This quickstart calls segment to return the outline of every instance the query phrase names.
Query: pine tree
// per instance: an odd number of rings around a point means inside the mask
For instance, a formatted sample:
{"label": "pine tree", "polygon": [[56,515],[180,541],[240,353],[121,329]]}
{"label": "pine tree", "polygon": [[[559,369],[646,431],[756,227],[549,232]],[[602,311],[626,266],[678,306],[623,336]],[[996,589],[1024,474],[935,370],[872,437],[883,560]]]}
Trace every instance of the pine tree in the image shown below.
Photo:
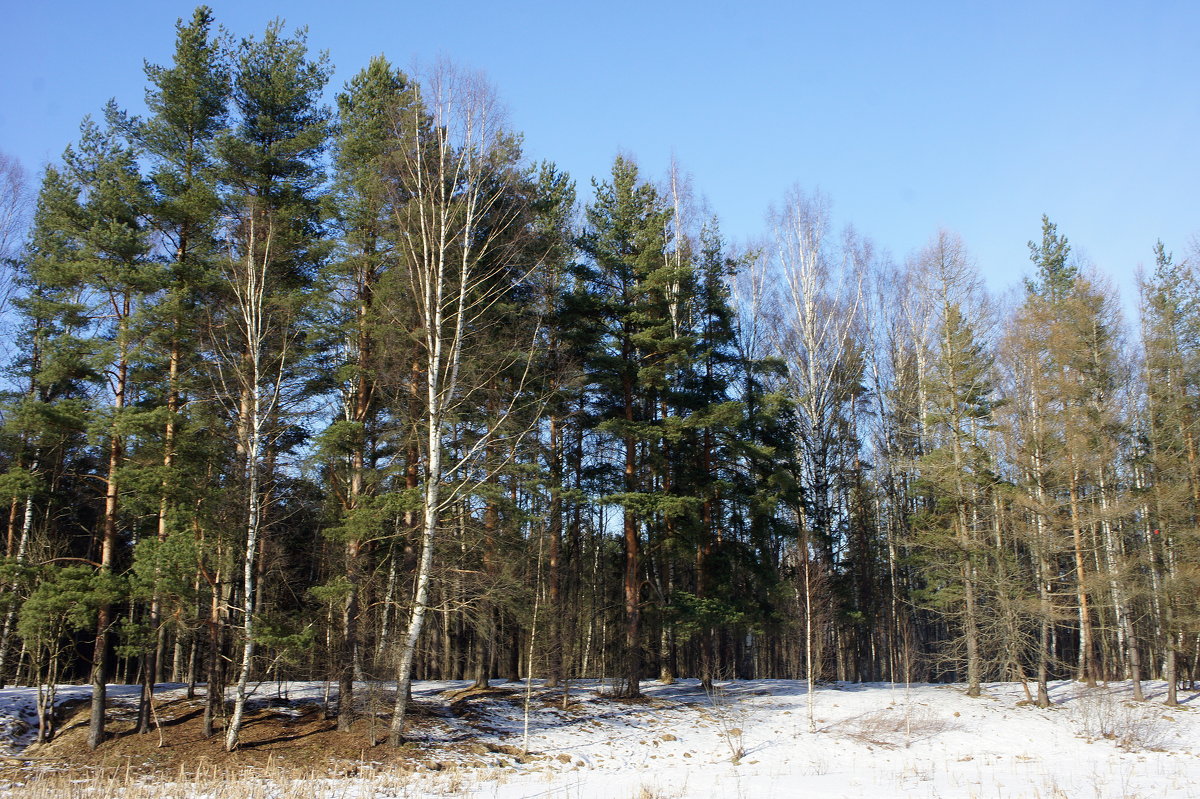
{"label": "pine tree", "polygon": [[1050,302],[1065,300],[1073,291],[1079,274],[1079,266],[1070,259],[1070,245],[1065,237],[1058,234],[1056,225],[1051,222],[1048,216],[1042,215],[1042,242],[1029,241],[1030,259],[1035,266],[1036,276],[1025,281],[1026,289],[1029,294],[1039,296]]}
{"label": "pine tree", "polygon": [[549,629],[546,651],[548,659],[546,687],[556,687],[569,678],[567,652],[570,607],[565,599],[564,536],[567,514],[567,478],[566,425],[572,406],[577,406],[580,394],[571,345],[571,326],[579,321],[573,316],[571,284],[575,252],[574,231],[576,194],[574,182],[553,164],[543,163],[538,170],[534,197],[531,247],[543,261],[545,267],[537,272],[534,289],[539,316],[547,322],[543,325],[544,344],[538,348],[546,354],[543,364],[546,404],[546,438],[543,450],[547,504],[547,590]]}
{"label": "pine tree", "polygon": [[642,668],[641,611],[641,531],[654,509],[655,497],[640,450],[641,443],[655,433],[651,412],[655,409],[654,390],[660,387],[670,333],[670,320],[661,291],[667,268],[665,257],[667,224],[672,213],[653,187],[640,181],[636,165],[622,156],[614,161],[610,182],[595,184],[596,200],[586,209],[587,229],[580,244],[591,263],[587,277],[589,313],[593,321],[587,366],[602,430],[617,439],[624,451],[619,490],[605,500],[623,507],[622,535],[624,551],[623,579],[625,695],[639,697]]}
{"label": "pine tree", "polygon": [[[119,512],[120,476],[126,452],[125,435],[129,425],[135,389],[131,382],[131,369],[138,352],[146,345],[141,321],[152,295],[161,290],[165,278],[159,266],[148,259],[150,247],[144,220],[150,201],[146,185],[140,176],[133,151],[121,145],[113,133],[85,119],[79,144],[65,153],[63,172],[48,168],[40,201],[39,224],[60,229],[68,242],[50,259],[35,258],[31,265],[31,279],[57,292],[60,335],[75,335],[87,349],[93,377],[109,396],[107,411],[97,413],[92,424],[105,441],[104,502],[98,541],[100,578],[106,581],[117,572],[123,544]],[[88,743],[93,749],[104,740],[106,687],[114,618],[111,602],[98,604],[92,674],[93,694]]]}
{"label": "pine tree", "polygon": [[365,646],[361,597],[366,567],[364,548],[366,541],[379,535],[371,530],[379,512],[370,498],[381,488],[376,474],[381,426],[379,327],[383,322],[376,304],[376,290],[385,270],[399,268],[394,221],[398,199],[391,190],[385,178],[398,152],[412,144],[402,137],[404,120],[418,96],[405,75],[378,56],[337,95],[340,120],[335,152],[335,194],[342,245],[332,265],[332,283],[338,287],[339,354],[343,401],[341,418],[327,429],[324,440],[337,443],[329,454],[346,465],[330,469],[330,479],[341,506],[344,522],[332,532],[345,544],[345,564],[341,616],[343,650],[339,657],[339,729],[347,730],[354,719],[354,678],[361,673]]}
{"label": "pine tree", "polygon": [[[95,375],[86,357],[87,345],[80,332],[86,321],[72,284],[57,279],[65,264],[78,260],[79,243],[63,225],[75,207],[75,190],[54,166],[47,173],[39,198],[29,241],[23,255],[16,308],[20,313],[23,348],[10,368],[21,387],[5,397],[3,439],[8,465],[2,479],[5,498],[9,500],[8,529],[4,548],[8,587],[3,627],[0,636],[0,679],[7,679],[6,666],[22,598],[36,588],[26,567],[38,549],[34,516],[48,519],[59,504],[87,505],[95,499],[90,493],[71,496],[64,490],[57,497],[51,487],[63,485],[65,469],[84,474],[89,468],[82,463],[87,416],[91,406],[89,385]],[[48,538],[40,549],[44,552],[62,553],[64,541],[43,529]],[[39,282],[33,275],[41,275],[48,280]]]}
{"label": "pine tree", "polygon": [[245,38],[238,48],[232,95],[238,118],[234,130],[220,139],[217,148],[226,211],[233,217],[226,286],[229,317],[217,329],[215,343],[220,352],[228,408],[234,415],[239,454],[243,462],[245,534],[241,605],[243,635],[234,710],[224,736],[227,750],[237,748],[254,655],[260,549],[265,544],[265,513],[270,510],[272,469],[284,441],[282,415],[297,388],[294,368],[303,349],[304,313],[313,309],[304,301],[324,252],[321,204],[323,173],[319,159],[328,143],[330,112],[320,98],[331,71],[324,53],[310,60],[303,28],[290,38],[283,35],[281,21],[271,23],[261,39]]}
{"label": "pine tree", "polygon": [[[216,237],[221,202],[215,177],[215,144],[226,127],[231,86],[224,43],[214,32],[211,8],[199,6],[188,23],[177,21],[175,54],[171,66],[146,65],[148,119],[124,120],[123,129],[150,163],[151,223],[163,238],[169,281],[154,310],[157,329],[152,332],[157,387],[152,402],[160,409],[152,422],[160,425],[155,446],[157,463],[142,469],[147,483],[158,482],[157,490],[146,484],[144,494],[158,494],[155,533],[138,551],[150,592],[149,629],[154,644],[143,669],[145,687],[140,705],[139,731],[148,732],[153,683],[159,681],[164,665],[167,628],[162,624],[165,598],[159,583],[168,569],[177,588],[176,599],[187,604],[187,616],[197,597],[182,589],[188,564],[166,556],[174,552],[178,558],[195,558],[193,521],[197,487],[204,485],[205,457],[191,420],[190,399],[208,390],[202,363],[202,317],[206,302],[214,297],[219,250]],[[176,629],[176,673],[179,669],[183,630]],[[180,450],[193,457],[180,460]],[[174,608],[182,616],[184,605]]]}

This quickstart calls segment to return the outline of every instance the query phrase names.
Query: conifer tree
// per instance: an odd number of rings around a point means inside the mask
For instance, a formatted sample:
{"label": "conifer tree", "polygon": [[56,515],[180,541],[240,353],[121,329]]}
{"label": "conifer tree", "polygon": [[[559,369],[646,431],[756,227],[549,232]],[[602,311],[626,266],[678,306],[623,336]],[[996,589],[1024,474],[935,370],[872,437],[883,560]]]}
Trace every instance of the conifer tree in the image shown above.
{"label": "conifer tree", "polygon": [[986,604],[983,586],[989,553],[986,541],[995,471],[985,436],[991,425],[995,401],[992,379],[992,359],[964,310],[964,303],[973,302],[979,308],[977,277],[959,241],[944,232],[921,254],[929,287],[940,307],[934,324],[933,361],[928,388],[927,428],[930,432],[929,450],[918,461],[921,477],[915,489],[929,492],[932,502],[913,522],[918,550],[923,554],[923,577],[935,606],[959,628],[963,645],[968,696],[980,696],[985,656],[983,633]]}
{"label": "conifer tree", "polygon": [[[61,230],[65,245],[52,257],[31,262],[31,279],[58,293],[61,335],[74,335],[87,352],[92,376],[108,400],[93,420],[94,431],[105,441],[104,501],[97,541],[99,578],[107,581],[116,575],[122,553],[119,480],[126,452],[125,438],[136,388],[131,384],[131,368],[139,350],[145,346],[145,333],[140,324],[150,297],[163,288],[162,270],[148,259],[150,247],[144,218],[150,204],[147,188],[138,171],[132,150],[121,145],[111,129],[106,131],[90,120],[85,120],[78,146],[65,152],[63,171],[48,168],[40,200],[39,224]],[[106,687],[115,614],[111,602],[98,604],[92,672],[93,694],[88,743],[93,749],[104,740]]]}
{"label": "conifer tree", "polygon": [[1118,315],[1108,294],[1081,273],[1077,264],[1069,260],[1070,246],[1045,217],[1041,244],[1030,243],[1036,278],[1026,282],[1026,298],[1013,323],[1010,349],[1018,382],[1011,390],[1014,401],[1025,406],[1012,417],[1021,443],[1027,508],[1032,522],[1041,610],[1041,637],[1038,670],[1039,704],[1047,703],[1045,680],[1055,655],[1051,650],[1053,628],[1060,616],[1054,605],[1052,581],[1066,565],[1073,578],[1078,641],[1074,652],[1078,677],[1092,685],[1101,674],[1101,641],[1096,636],[1097,604],[1095,574],[1105,572],[1126,661],[1132,666],[1138,655],[1129,656],[1129,647],[1135,646],[1125,590],[1112,575],[1116,562],[1118,507],[1116,472],[1122,427],[1116,400],[1121,368],[1116,352]]}
{"label": "conifer tree", "polygon": [[339,442],[331,455],[346,465],[332,468],[329,475],[345,517],[336,533],[345,543],[344,595],[341,612],[343,651],[339,654],[339,729],[347,730],[354,719],[354,678],[362,673],[362,660],[366,649],[362,615],[363,580],[367,571],[364,548],[372,535],[371,526],[378,513],[368,500],[380,488],[380,481],[376,475],[380,426],[378,327],[380,320],[374,296],[383,271],[397,266],[396,244],[392,241],[394,210],[385,177],[396,152],[407,144],[397,136],[397,125],[416,95],[406,76],[378,56],[338,94],[339,126],[335,152],[335,198],[339,208],[338,225],[342,234],[342,248],[333,264],[333,283],[339,287],[338,308],[343,393],[342,415],[325,433],[326,440]]}
{"label": "conifer tree", "polygon": [[[139,560],[153,562],[145,568],[150,584],[149,632],[154,641],[143,671],[145,689],[140,706],[139,730],[149,730],[151,691],[163,671],[167,628],[163,625],[164,599],[158,582],[165,567],[182,580],[189,564],[165,561],[169,552],[194,558],[194,510],[196,493],[192,488],[203,485],[204,453],[198,448],[188,402],[208,390],[201,360],[203,316],[206,300],[213,299],[219,253],[216,237],[220,207],[215,171],[215,146],[227,123],[230,80],[224,43],[214,32],[211,8],[199,6],[189,22],[177,21],[175,54],[171,66],[146,65],[148,119],[124,120],[124,130],[150,164],[148,178],[151,196],[150,222],[162,238],[169,279],[154,311],[157,329],[152,332],[157,387],[152,402],[160,409],[154,420],[159,426],[154,447],[157,463],[144,468],[146,482],[158,482],[157,490],[146,485],[146,493],[158,494],[155,533],[139,550]],[[176,628],[176,651],[179,655],[183,630]],[[181,449],[192,458],[179,459]],[[176,536],[172,546],[167,545],[168,536]]]}
{"label": "conifer tree", "polygon": [[[663,437],[673,458],[670,492],[677,507],[663,510],[670,514],[667,535],[676,545],[688,542],[694,574],[692,590],[679,592],[681,621],[696,633],[701,679],[707,686],[719,670],[719,633],[737,624],[761,620],[762,605],[747,599],[766,587],[758,582],[753,562],[759,553],[735,536],[731,523],[734,504],[744,500],[730,489],[730,477],[745,406],[733,398],[737,361],[729,283],[740,264],[728,255],[715,218],[703,223],[696,238],[693,256],[685,260],[675,281],[682,309],[676,345],[681,347],[677,365],[669,377]],[[679,230],[676,242],[685,235]]]}
{"label": "conifer tree", "polygon": [[[88,411],[91,407],[89,384],[95,376],[85,356],[87,345],[80,331],[86,324],[73,283],[58,280],[62,265],[78,259],[79,243],[63,225],[63,214],[73,208],[74,191],[55,166],[48,170],[38,200],[27,247],[23,253],[15,307],[19,312],[24,347],[11,366],[12,375],[21,384],[6,400],[3,411],[5,449],[9,465],[2,478],[5,496],[10,502],[4,551],[10,580],[0,641],[0,679],[7,679],[5,670],[22,597],[37,588],[24,579],[31,553],[36,552],[35,517],[49,517],[52,507],[65,499],[50,490],[57,484],[61,486],[63,469],[74,466],[75,455],[82,449]],[[54,540],[43,543],[42,552],[63,553],[62,541]],[[78,503],[89,503],[94,497],[76,496]]]}
{"label": "conifer tree", "polygon": [[667,269],[665,258],[667,223],[672,213],[655,189],[639,179],[636,164],[619,155],[612,166],[611,182],[595,183],[596,199],[586,210],[587,228],[580,246],[591,262],[587,277],[589,312],[593,322],[587,365],[603,431],[618,440],[623,450],[620,489],[606,499],[622,507],[624,640],[624,693],[631,698],[639,696],[642,671],[641,600],[642,572],[640,552],[644,525],[654,509],[654,496],[640,452],[640,443],[655,433],[650,414],[655,406],[653,391],[661,381],[665,348],[670,336],[670,318],[662,291]]}
{"label": "conifer tree", "polygon": [[238,116],[233,131],[220,139],[217,148],[226,212],[232,216],[226,277],[228,316],[213,337],[222,363],[227,406],[234,417],[239,455],[243,463],[245,531],[241,605],[242,639],[234,710],[224,736],[227,750],[237,748],[254,653],[260,549],[265,544],[264,521],[270,509],[272,468],[284,439],[282,415],[297,389],[295,365],[303,348],[305,300],[324,252],[320,194],[324,178],[319,158],[328,143],[330,112],[320,101],[330,70],[326,55],[309,58],[304,29],[285,37],[280,20],[269,25],[261,39],[245,38],[237,50],[232,97]]}
{"label": "conifer tree", "polygon": [[[547,501],[547,590],[549,631],[546,649],[548,660],[546,687],[556,687],[569,677],[566,647],[569,624],[569,606],[565,600],[564,535],[567,515],[567,478],[566,425],[580,394],[571,343],[572,327],[578,320],[573,316],[572,268],[574,264],[575,185],[571,178],[548,162],[538,168],[534,198],[531,249],[542,258],[544,266],[537,272],[534,290],[539,316],[546,321],[542,328],[544,357],[546,433],[544,461]],[[575,496],[571,501],[577,503],[581,500]]]}

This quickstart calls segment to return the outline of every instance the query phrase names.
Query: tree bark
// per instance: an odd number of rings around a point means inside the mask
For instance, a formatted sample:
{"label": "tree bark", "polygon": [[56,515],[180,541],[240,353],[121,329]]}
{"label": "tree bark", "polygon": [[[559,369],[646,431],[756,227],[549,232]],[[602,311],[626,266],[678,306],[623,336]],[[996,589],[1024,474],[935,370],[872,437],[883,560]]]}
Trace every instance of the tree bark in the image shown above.
{"label": "tree bark", "polygon": [[[117,427],[116,419],[124,408],[128,369],[125,350],[122,345],[115,376],[113,405],[114,423],[110,433],[100,566],[100,576],[105,579],[113,574],[118,540],[118,490],[117,475],[123,456],[123,443]],[[107,664],[110,642],[110,628],[113,622],[112,606],[107,602],[99,606],[91,674],[92,694],[88,738],[88,748],[95,750],[105,739],[105,723],[106,689],[108,674]],[[125,316],[129,311],[129,301],[126,297],[124,304]]]}

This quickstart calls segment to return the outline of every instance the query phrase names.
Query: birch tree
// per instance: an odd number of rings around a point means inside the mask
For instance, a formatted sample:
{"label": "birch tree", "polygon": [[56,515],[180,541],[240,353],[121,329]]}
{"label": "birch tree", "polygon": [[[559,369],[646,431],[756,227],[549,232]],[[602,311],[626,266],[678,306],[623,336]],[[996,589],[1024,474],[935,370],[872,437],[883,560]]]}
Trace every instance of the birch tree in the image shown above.
{"label": "birch tree", "polygon": [[[0,152],[0,318],[4,317],[18,283],[19,269],[31,204],[27,176],[22,166],[12,157]],[[20,443],[13,466],[17,468],[28,466],[28,471],[19,482],[27,484],[12,491],[5,556],[11,558],[18,568],[24,562],[26,547],[33,522],[34,500],[31,483],[37,479],[38,461],[36,451],[31,456],[24,451],[33,437],[23,430],[18,439]],[[4,609],[4,620],[0,629],[0,687],[4,684],[10,639],[18,611],[16,596],[19,585],[15,581],[9,585],[9,604]],[[36,373],[39,361],[40,330],[36,322],[31,326],[33,335],[28,335],[30,374],[25,394],[32,401],[36,390]],[[23,508],[20,535],[15,534],[18,506]],[[3,422],[11,423],[12,411],[7,409]]]}
{"label": "birch tree", "polygon": [[17,265],[32,207],[26,171],[16,159],[0,151],[0,315],[10,309],[10,302],[16,287]]}
{"label": "birch tree", "polygon": [[[918,544],[926,554],[924,577],[937,594],[936,607],[959,625],[964,646],[968,696],[980,696],[983,663],[980,571],[988,553],[982,537],[987,525],[993,469],[983,434],[990,424],[994,402],[990,358],[976,325],[982,320],[979,278],[959,238],[943,231],[917,256],[921,280],[932,302],[934,340],[929,348],[933,355],[927,393],[928,403],[925,426],[930,432],[930,451],[919,460],[922,487],[932,493],[933,506],[920,515]],[[941,569],[951,572],[951,590],[941,591],[935,586],[944,585]]]}
{"label": "birch tree", "polygon": [[415,655],[430,605],[435,553],[442,516],[457,504],[471,485],[450,479],[478,460],[514,409],[515,402],[495,408],[481,435],[452,454],[448,444],[457,412],[486,381],[477,372],[469,385],[463,379],[465,360],[487,342],[485,320],[505,296],[513,281],[522,278],[512,234],[524,217],[521,203],[513,202],[522,177],[517,142],[505,128],[503,114],[494,93],[481,76],[441,64],[421,82],[421,102],[400,110],[396,118],[397,137],[412,144],[396,157],[389,177],[399,226],[398,245],[403,262],[386,313],[397,319],[414,318],[423,386],[422,406],[414,423],[421,438],[420,545],[409,621],[397,649],[397,689],[388,742],[395,747],[402,743]]}
{"label": "birch tree", "polygon": [[[240,117],[235,129],[217,143],[221,176],[226,187],[228,258],[224,286],[228,306],[216,321],[212,343],[221,369],[216,379],[234,425],[243,478],[244,554],[241,605],[243,637],[234,708],[225,736],[226,749],[236,749],[255,650],[256,566],[263,545],[266,490],[277,452],[273,449],[283,428],[280,412],[295,399],[289,367],[297,358],[303,335],[313,327],[297,320],[311,305],[306,302],[316,265],[323,255],[320,203],[321,169],[316,161],[328,142],[330,110],[319,102],[330,72],[326,55],[309,58],[304,30],[291,37],[283,35],[281,22],[270,24],[261,39],[247,38],[240,44],[233,84],[233,98]],[[209,682],[209,699],[219,701],[221,686]]]}
{"label": "birch tree", "polygon": [[231,315],[229,338],[214,344],[222,355],[221,394],[237,418],[238,448],[242,455],[242,473],[245,495],[244,538],[245,556],[243,561],[241,607],[243,638],[232,714],[225,732],[225,749],[232,752],[238,745],[256,643],[256,560],[263,523],[264,487],[264,456],[267,448],[271,421],[279,408],[284,384],[284,372],[290,355],[288,335],[280,344],[277,334],[287,324],[278,307],[272,307],[269,290],[273,232],[268,219],[265,230],[259,231],[259,220],[252,217],[244,222],[247,226],[245,255],[228,266],[227,281],[234,300]]}
{"label": "birch tree", "polygon": [[1195,630],[1200,608],[1196,600],[1199,581],[1194,565],[1200,541],[1196,522],[1200,499],[1200,402],[1196,399],[1200,392],[1200,281],[1191,262],[1177,263],[1160,241],[1155,250],[1156,262],[1154,273],[1141,279],[1143,371],[1145,396],[1144,425],[1147,451],[1141,469],[1142,531],[1158,629],[1161,674],[1167,684],[1166,705],[1178,705],[1177,687],[1181,671],[1180,656],[1186,636]]}
{"label": "birch tree", "polygon": [[818,638],[815,588],[833,573],[839,511],[837,471],[843,466],[844,411],[859,383],[855,334],[862,293],[861,275],[832,263],[827,237],[829,224],[827,200],[819,195],[807,195],[796,188],[774,216],[776,264],[780,278],[779,324],[775,332],[774,348],[787,365],[788,389],[795,409],[799,497],[796,513],[800,535],[798,568],[802,584],[805,638],[805,673],[812,690],[821,664],[817,654]]}

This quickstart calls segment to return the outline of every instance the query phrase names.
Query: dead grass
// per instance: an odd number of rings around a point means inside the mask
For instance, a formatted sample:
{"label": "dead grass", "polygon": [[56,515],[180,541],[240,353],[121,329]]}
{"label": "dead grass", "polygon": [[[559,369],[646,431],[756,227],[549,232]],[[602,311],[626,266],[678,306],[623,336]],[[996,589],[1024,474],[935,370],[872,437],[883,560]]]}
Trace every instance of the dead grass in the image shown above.
{"label": "dead grass", "polygon": [[896,706],[863,714],[831,725],[825,729],[864,744],[890,749],[912,746],[915,742],[931,738],[941,733],[956,729],[957,725],[952,721],[939,717],[928,709],[920,706]]}
{"label": "dead grass", "polygon": [[201,766],[192,771],[184,770],[173,776],[162,774],[151,776],[121,769],[74,769],[67,771],[0,772],[0,795],[35,799],[197,799],[323,799],[344,794],[357,782],[363,787],[363,795],[379,797],[472,796],[482,781],[502,778],[500,774],[462,768],[449,768],[433,773],[370,767],[349,778],[314,770],[306,771],[283,767],[236,771],[213,766]]}
{"label": "dead grass", "polygon": [[[69,718],[54,741],[34,746],[0,766],[0,795],[34,799],[254,799],[329,799],[354,783],[370,784],[364,795],[384,797],[470,796],[482,781],[503,779],[503,771],[495,769],[497,748],[470,742],[440,746],[423,746],[411,743],[399,748],[369,745],[367,720],[360,721],[350,732],[340,732],[317,704],[259,708],[248,714],[243,731],[243,746],[233,754],[223,751],[222,735],[203,738],[203,705],[196,701],[178,700],[159,706],[164,727],[163,746],[156,732],[139,735],[129,714],[118,706],[110,716],[112,737],[94,752],[86,747],[87,708]],[[438,722],[427,715],[416,719],[416,728]]]}

